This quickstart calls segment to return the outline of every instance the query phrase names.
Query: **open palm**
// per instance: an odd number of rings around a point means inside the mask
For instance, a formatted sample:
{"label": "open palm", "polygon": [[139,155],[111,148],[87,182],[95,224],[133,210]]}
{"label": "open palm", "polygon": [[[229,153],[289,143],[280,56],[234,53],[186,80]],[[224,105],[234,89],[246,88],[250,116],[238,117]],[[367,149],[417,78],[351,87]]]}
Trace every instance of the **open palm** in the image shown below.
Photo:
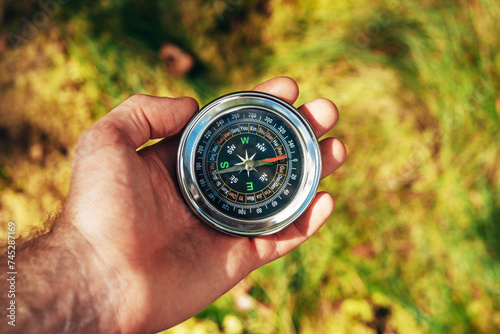
{"label": "open palm", "polygon": [[[295,223],[274,235],[254,238],[242,238],[227,236],[211,228],[192,214],[178,190],[175,171],[179,133],[198,108],[196,101],[190,98],[171,99],[140,95],[131,97],[104,117],[82,135],[76,149],[69,196],[63,214],[92,248],[92,254],[81,254],[87,258],[91,257],[112,288],[108,290],[119,330],[123,332],[155,332],[172,326],[196,314],[235,285],[253,270],[285,254],[296,247],[317,231],[333,211],[334,201],[328,193],[319,193],[308,211]],[[316,99],[298,108],[310,122],[318,137],[326,133],[338,120],[338,112],[334,104],[325,99]],[[339,139],[329,138],[321,142],[324,178],[345,161],[345,148]],[[291,78],[282,77],[267,81],[253,89],[275,95],[293,104],[298,96],[298,87]],[[165,137],[162,141],[139,152],[135,150],[149,139]]]}

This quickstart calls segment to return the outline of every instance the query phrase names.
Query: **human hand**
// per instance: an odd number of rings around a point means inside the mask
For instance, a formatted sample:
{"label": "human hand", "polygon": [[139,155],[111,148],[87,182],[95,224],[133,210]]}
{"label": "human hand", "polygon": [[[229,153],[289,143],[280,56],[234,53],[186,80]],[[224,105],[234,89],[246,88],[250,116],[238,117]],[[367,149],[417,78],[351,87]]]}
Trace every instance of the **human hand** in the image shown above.
{"label": "human hand", "polygon": [[[61,221],[54,234],[64,235],[65,244],[69,249],[77,239],[82,251],[71,249],[76,261],[85,269],[80,278],[86,285],[90,300],[104,300],[94,314],[98,331],[131,333],[156,332],[175,325],[198,313],[257,268],[284,255],[295,248],[315,233],[332,213],[334,206],[333,198],[327,193],[319,193],[306,213],[292,225],[274,235],[252,238],[239,238],[226,235],[201,222],[190,210],[181,195],[176,182],[176,164],[179,133],[199,107],[193,98],[172,99],[147,96],[133,96],[114,109],[85,132],[78,142],[75,153],[70,189]],[[334,104],[327,99],[316,99],[298,108],[309,121],[319,138],[337,123],[338,111]],[[323,178],[342,165],[345,159],[345,148],[339,139],[327,138],[320,142],[323,165]],[[293,105],[298,95],[298,87],[291,78],[279,77],[260,84],[254,90],[276,95]],[[160,142],[137,152],[136,149],[150,139],[167,137]]]}

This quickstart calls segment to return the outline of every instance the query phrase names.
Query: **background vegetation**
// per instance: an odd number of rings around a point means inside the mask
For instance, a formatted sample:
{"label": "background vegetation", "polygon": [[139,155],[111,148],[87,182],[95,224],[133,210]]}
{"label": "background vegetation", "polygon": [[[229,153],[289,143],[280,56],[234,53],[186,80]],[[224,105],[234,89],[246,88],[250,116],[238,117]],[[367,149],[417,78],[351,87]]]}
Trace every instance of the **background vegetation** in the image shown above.
{"label": "background vegetation", "polygon": [[[123,0],[73,0],[47,7],[34,0],[4,0],[0,2],[0,226],[14,219],[23,232],[45,220],[67,193],[71,160],[76,139],[85,129],[128,96],[137,93],[174,96],[193,95],[203,104],[223,93],[245,89],[276,75],[289,75],[297,80],[302,90],[297,105],[317,97],[331,98],[340,108],[340,124],[330,133],[347,143],[348,163],[320,185],[336,197],[336,211],[318,234],[290,255],[258,270],[236,288],[195,317],[166,333],[500,333],[500,92],[500,4],[495,0],[448,1],[434,0],[372,1],[282,0],[211,0],[155,1]],[[187,53],[176,53],[158,54],[165,44],[175,45]],[[175,67],[178,59],[191,60],[188,73]]]}

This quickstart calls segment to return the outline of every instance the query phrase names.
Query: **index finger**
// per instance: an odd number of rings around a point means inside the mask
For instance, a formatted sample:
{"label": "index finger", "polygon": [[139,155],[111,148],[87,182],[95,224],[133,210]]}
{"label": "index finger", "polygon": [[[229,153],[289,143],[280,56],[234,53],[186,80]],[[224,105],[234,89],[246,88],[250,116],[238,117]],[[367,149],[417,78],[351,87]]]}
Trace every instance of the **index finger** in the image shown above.
{"label": "index finger", "polygon": [[282,99],[291,104],[292,104],[297,100],[299,93],[299,89],[297,84],[292,78],[283,76],[284,77],[277,77],[264,82],[256,86],[251,90],[267,93],[276,96]]}

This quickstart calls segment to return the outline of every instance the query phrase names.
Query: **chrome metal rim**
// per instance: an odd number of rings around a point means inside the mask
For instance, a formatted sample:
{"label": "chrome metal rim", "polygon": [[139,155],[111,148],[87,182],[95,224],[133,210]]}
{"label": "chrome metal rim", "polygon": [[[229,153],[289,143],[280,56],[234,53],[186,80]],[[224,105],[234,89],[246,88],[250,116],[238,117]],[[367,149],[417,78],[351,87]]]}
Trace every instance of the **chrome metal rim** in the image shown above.
{"label": "chrome metal rim", "polygon": [[[196,215],[211,226],[225,233],[232,235],[252,237],[266,235],[280,231],[294,222],[305,212],[312,202],[317,192],[321,174],[321,155],[317,139],[311,127],[303,115],[290,104],[274,96],[259,92],[246,91],[233,93],[223,96],[209,103],[196,114],[187,126],[181,138],[178,151],[177,172],[178,180],[181,191],[186,201]],[[273,216],[261,219],[243,220],[227,216],[211,205],[209,200],[204,197],[196,181],[194,166],[194,150],[206,128],[215,118],[242,108],[259,108],[270,112],[282,118],[296,134],[302,146],[304,163],[302,180],[293,199],[280,211]]]}

